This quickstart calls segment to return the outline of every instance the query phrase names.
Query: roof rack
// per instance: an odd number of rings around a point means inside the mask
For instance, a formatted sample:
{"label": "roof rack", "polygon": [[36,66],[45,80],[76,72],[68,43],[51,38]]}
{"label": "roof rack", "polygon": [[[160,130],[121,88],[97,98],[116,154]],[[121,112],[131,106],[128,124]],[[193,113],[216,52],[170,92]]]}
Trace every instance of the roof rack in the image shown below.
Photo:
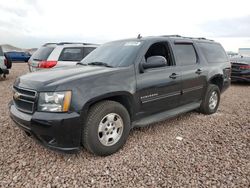
{"label": "roof rack", "polygon": [[202,40],[213,41],[215,40],[208,39],[204,37],[181,37],[184,38],[191,39]]}
{"label": "roof rack", "polygon": [[46,43],[42,46],[52,45],[53,44],[58,44],[56,43]]}
{"label": "roof rack", "polygon": [[214,40],[203,38],[205,37],[197,37],[199,38],[191,37],[186,37],[179,35],[162,35],[162,37],[178,37],[186,39],[190,39],[203,40],[214,41]]}
{"label": "roof rack", "polygon": [[54,45],[52,44],[57,45],[73,44],[77,44],[88,45],[96,45],[98,44],[89,43],[75,42],[61,42],[57,43],[46,43],[42,46]]}
{"label": "roof rack", "polygon": [[162,37],[183,37],[180,35],[162,35]]}
{"label": "roof rack", "polygon": [[77,44],[90,45],[95,45],[97,44],[89,43],[75,42],[59,42],[61,43],[57,43],[57,45],[61,45],[70,44]]}

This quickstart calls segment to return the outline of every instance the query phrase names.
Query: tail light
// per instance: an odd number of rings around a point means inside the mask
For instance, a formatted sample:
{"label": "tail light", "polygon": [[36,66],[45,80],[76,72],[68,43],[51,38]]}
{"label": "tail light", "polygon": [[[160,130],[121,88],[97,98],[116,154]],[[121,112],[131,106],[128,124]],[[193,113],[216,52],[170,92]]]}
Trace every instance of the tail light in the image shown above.
{"label": "tail light", "polygon": [[250,65],[244,65],[240,66],[240,69],[243,70],[250,70]]}
{"label": "tail light", "polygon": [[232,67],[223,69],[224,77],[225,78],[230,78],[231,76],[231,68]]}
{"label": "tail light", "polygon": [[39,61],[38,68],[50,68],[54,67],[57,63],[57,61],[41,61],[40,63]]}

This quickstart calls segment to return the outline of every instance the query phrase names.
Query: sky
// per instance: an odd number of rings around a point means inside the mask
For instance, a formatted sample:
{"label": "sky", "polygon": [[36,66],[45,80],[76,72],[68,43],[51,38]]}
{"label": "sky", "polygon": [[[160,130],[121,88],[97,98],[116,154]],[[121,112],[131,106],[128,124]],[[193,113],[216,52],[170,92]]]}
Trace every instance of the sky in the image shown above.
{"label": "sky", "polygon": [[38,47],[47,42],[81,42],[104,43],[109,41],[127,38],[133,38],[140,34],[143,36],[152,36],[178,34],[182,36],[199,37],[203,37],[215,40],[221,43],[227,51],[237,51],[241,47],[250,47],[250,0],[239,0],[235,1],[225,0],[176,0],[172,1],[166,0],[64,0],[0,0],[0,44],[10,44],[18,47],[27,48]]}

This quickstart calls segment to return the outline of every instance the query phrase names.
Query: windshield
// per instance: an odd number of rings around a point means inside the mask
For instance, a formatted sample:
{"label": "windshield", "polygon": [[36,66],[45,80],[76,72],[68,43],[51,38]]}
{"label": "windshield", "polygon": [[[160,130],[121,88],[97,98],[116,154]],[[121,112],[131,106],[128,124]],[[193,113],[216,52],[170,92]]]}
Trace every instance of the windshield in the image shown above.
{"label": "windshield", "polygon": [[99,47],[95,50],[92,52],[81,61],[81,65],[82,64],[102,65],[100,63],[106,64],[107,65],[111,67],[125,67],[131,65],[134,61],[138,52],[139,49],[142,44],[142,42],[134,41],[115,41],[117,42],[113,42],[107,43]]}
{"label": "windshield", "polygon": [[39,61],[43,61],[48,59],[49,55],[51,54],[54,49],[54,47],[42,47],[40,48],[34,53],[32,58],[35,60]]}

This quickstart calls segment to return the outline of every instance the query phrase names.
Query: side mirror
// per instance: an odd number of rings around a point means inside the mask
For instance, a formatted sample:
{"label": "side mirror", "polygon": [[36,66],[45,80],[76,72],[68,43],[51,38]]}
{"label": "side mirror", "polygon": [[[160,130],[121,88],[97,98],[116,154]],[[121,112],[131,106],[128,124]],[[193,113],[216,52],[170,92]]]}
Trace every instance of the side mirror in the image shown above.
{"label": "side mirror", "polygon": [[165,57],[161,56],[152,56],[148,58],[147,58],[146,62],[142,64],[142,67],[145,69],[155,68],[167,66],[167,61]]}

